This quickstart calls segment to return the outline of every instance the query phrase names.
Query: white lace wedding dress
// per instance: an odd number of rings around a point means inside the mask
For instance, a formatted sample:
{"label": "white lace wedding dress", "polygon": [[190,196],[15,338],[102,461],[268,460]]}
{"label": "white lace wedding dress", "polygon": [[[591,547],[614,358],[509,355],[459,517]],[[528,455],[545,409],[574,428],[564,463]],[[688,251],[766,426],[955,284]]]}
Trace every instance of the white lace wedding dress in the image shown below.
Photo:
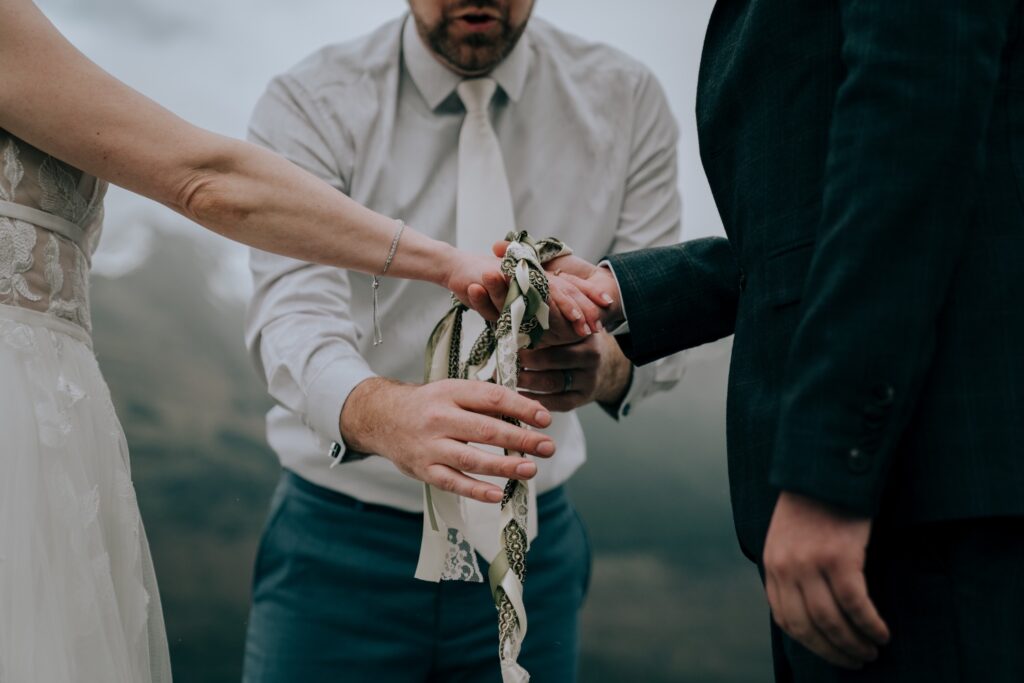
{"label": "white lace wedding dress", "polygon": [[59,162],[0,130],[0,683],[163,683],[171,680],[166,638],[150,554],[133,488],[125,439],[91,346],[87,271],[99,236],[105,184]]}

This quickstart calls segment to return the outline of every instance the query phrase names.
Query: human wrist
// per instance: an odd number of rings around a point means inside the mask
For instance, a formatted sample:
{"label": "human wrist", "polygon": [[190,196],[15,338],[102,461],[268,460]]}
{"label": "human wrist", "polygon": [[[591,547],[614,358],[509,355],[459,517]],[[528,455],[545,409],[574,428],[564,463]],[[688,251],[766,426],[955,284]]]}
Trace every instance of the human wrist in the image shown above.
{"label": "human wrist", "polygon": [[457,270],[459,250],[448,243],[417,234],[414,246],[424,267],[420,279],[446,289],[451,289],[451,282]]}
{"label": "human wrist", "polygon": [[606,308],[602,309],[602,323],[606,329],[612,330],[626,322],[622,302],[622,296],[617,279],[610,265],[605,262],[596,267],[589,279],[600,287],[602,291],[608,292],[613,300]]}
{"label": "human wrist", "polygon": [[608,407],[616,407],[620,405],[627,395],[632,384],[633,376],[633,365],[621,352],[616,343],[612,341],[608,353],[612,354],[606,376],[607,380],[603,383],[595,397],[596,402]]}
{"label": "human wrist", "polygon": [[449,244],[429,237],[407,225],[395,250],[394,260],[387,274],[395,277],[419,280],[447,288],[448,283],[456,269],[458,250]]}
{"label": "human wrist", "polygon": [[342,409],[339,419],[340,430],[346,449],[369,454],[378,453],[382,450],[384,438],[393,431],[390,424],[390,417],[397,413],[396,409],[402,395],[409,387],[393,380],[379,377],[373,377],[363,381],[352,390]]}

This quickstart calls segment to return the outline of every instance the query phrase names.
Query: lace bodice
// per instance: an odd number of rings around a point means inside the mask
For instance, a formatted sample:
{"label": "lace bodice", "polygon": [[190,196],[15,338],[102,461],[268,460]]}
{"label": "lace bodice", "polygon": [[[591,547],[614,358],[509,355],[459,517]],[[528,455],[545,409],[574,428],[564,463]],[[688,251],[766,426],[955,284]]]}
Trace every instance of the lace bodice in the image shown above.
{"label": "lace bodice", "polygon": [[91,258],[100,237],[106,183],[72,168],[0,129],[0,303],[41,311],[72,322],[90,331],[88,280]]}

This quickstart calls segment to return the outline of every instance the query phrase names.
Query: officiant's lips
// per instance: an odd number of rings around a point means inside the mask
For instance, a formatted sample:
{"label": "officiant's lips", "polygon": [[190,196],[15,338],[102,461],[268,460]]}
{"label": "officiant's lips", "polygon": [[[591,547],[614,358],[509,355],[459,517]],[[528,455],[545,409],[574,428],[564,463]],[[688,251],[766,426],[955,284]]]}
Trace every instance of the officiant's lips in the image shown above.
{"label": "officiant's lips", "polygon": [[475,34],[492,32],[499,29],[503,20],[502,14],[498,10],[491,8],[467,8],[452,15],[453,23],[462,31]]}

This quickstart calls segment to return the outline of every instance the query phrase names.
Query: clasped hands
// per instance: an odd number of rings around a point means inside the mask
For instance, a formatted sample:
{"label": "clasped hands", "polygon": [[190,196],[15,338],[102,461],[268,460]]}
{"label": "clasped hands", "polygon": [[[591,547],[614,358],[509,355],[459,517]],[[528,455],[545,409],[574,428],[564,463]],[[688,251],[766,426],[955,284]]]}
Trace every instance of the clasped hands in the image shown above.
{"label": "clasped hands", "polygon": [[[870,598],[864,569],[873,520],[846,514],[823,502],[791,492],[782,492],[775,508],[765,542],[763,558],[767,598],[775,621],[788,635],[825,660],[840,667],[858,669],[877,658],[890,637],[889,629]],[[550,262],[552,293],[552,327],[543,342],[552,345],[552,357],[580,337],[591,338],[590,330],[611,327],[623,321],[621,296],[614,276],[608,268],[597,267],[572,255]],[[503,291],[504,279],[494,271],[483,274],[480,283],[469,286],[466,294],[469,305],[487,316]],[[558,378],[545,374],[524,372],[524,387],[553,392]],[[529,362],[538,352],[523,352],[524,366],[529,367]],[[504,244],[495,245],[495,255],[502,256]],[[537,374],[538,381],[529,380],[530,374]]]}
{"label": "clasped hands", "polygon": [[[566,411],[593,400],[615,405],[628,389],[632,366],[608,335],[602,331],[616,308],[611,288],[588,282],[584,269],[594,267],[579,259],[564,256],[555,266],[569,265],[572,269],[551,278],[552,328],[543,340],[546,348],[522,352],[521,393],[514,392],[498,385],[466,380],[446,380],[420,386],[382,378],[366,379],[349,394],[338,421],[346,449],[385,456],[404,474],[450,492],[483,502],[496,503],[502,499],[502,488],[472,476],[479,475],[525,480],[536,476],[537,464],[526,458],[498,455],[473,445],[483,444],[544,458],[553,456],[556,446],[548,435],[504,422],[503,415],[517,418],[526,426],[542,429],[551,425],[551,411]],[[495,257],[454,251],[445,285],[465,303],[493,321],[502,307],[508,289]]]}
{"label": "clasped hands", "polygon": [[[341,415],[342,432],[349,447],[386,456],[405,474],[470,498],[491,503],[501,501],[501,488],[470,476],[476,474],[530,480],[537,472],[536,465],[524,457],[503,457],[472,447],[471,443],[484,443],[542,457],[552,457],[556,446],[548,436],[503,422],[501,415],[515,416],[531,427],[543,428],[551,424],[550,410],[568,410],[593,400],[615,404],[628,389],[631,366],[606,331],[624,321],[620,294],[613,272],[570,255],[546,263],[549,276],[550,329],[543,335],[541,348],[521,351],[520,393],[478,382],[451,380],[424,386],[404,385],[384,379],[367,380],[353,391]],[[816,499],[785,491],[780,494],[766,538],[763,559],[767,596],[774,620],[789,636],[833,665],[856,669],[875,659],[891,633],[869,597],[864,568],[872,519],[850,516]],[[503,306],[508,285],[494,258],[461,253],[445,284],[465,304],[493,321]],[[505,243],[495,244],[495,256],[504,255]]]}

